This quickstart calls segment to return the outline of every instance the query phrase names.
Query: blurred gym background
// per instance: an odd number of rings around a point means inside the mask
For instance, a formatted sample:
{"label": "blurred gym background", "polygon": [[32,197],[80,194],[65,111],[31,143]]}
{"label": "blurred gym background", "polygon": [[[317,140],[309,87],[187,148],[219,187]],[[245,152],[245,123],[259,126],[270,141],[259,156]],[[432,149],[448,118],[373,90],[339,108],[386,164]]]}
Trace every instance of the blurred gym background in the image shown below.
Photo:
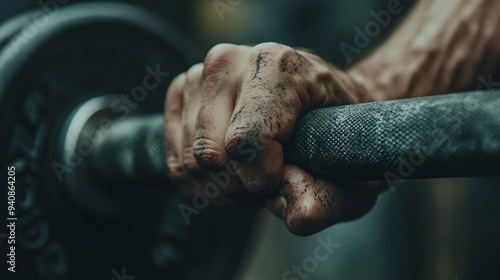
{"label": "blurred gym background", "polygon": [[[500,245],[497,241],[500,233],[500,224],[496,218],[500,211],[500,197],[499,180],[486,179],[449,179],[414,181],[397,184],[394,190],[381,195],[375,209],[359,221],[338,225],[311,237],[296,237],[289,233],[281,221],[263,210],[244,261],[241,265],[236,280],[262,279],[348,279],[352,280],[423,279],[447,280],[456,279],[500,279]],[[260,42],[271,41],[311,49],[337,66],[346,67],[350,64],[339,47],[342,41],[354,46],[355,27],[363,28],[373,17],[370,12],[385,9],[387,1],[382,0],[360,1],[336,0],[277,0],[273,1],[257,0],[172,0],[168,1],[138,0],[121,1],[140,6],[160,15],[184,33],[190,36],[204,52],[217,43],[255,44]],[[340,244],[325,262],[319,262],[317,268],[305,277],[283,278],[283,273],[296,265],[301,266],[304,260],[311,256],[318,243],[318,237]],[[353,55],[351,63],[366,54],[381,42],[410,8],[412,1],[401,0],[403,11],[392,18],[390,26],[383,28],[359,54]],[[24,10],[40,7],[36,0],[0,0],[0,21]],[[68,4],[91,1],[70,1]]]}

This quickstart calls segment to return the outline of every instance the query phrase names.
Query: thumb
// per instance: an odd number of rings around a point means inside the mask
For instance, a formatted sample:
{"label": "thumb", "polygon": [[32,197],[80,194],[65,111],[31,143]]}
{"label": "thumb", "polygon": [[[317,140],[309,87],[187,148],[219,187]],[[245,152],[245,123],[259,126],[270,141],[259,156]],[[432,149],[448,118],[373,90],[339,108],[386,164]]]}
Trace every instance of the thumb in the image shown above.
{"label": "thumb", "polygon": [[266,199],[266,206],[271,212],[284,220],[287,227],[291,232],[297,235],[304,236],[311,235],[336,224],[340,222],[356,219],[364,215],[372,209],[376,201],[379,188],[378,183],[372,182],[352,183],[344,185],[341,187],[333,184],[325,180],[316,178],[298,167],[291,165],[286,165],[284,168],[282,183],[280,187],[279,192],[271,196]]}

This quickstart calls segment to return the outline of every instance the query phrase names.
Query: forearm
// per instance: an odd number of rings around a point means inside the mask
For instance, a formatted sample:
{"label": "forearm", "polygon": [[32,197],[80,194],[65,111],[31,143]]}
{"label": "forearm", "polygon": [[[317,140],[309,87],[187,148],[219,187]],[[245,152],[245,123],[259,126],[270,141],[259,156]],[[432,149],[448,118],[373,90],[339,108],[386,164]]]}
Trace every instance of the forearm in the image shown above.
{"label": "forearm", "polygon": [[466,90],[477,73],[490,71],[500,59],[500,1],[496,0],[421,0],[390,38],[370,55],[346,71],[356,83],[361,85],[360,101],[372,101],[421,96]]}

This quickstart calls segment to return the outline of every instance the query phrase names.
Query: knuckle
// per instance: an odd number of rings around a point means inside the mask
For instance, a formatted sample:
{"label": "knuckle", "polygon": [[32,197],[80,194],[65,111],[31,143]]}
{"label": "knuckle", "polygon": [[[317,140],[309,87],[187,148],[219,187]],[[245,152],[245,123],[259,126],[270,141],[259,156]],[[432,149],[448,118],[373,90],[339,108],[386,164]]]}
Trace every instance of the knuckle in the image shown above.
{"label": "knuckle", "polygon": [[232,44],[222,43],[223,44],[218,44],[211,48],[208,52],[205,59],[205,63],[207,61],[216,60],[222,58],[222,59],[227,58],[231,54],[237,52],[240,48],[240,46]]}
{"label": "knuckle", "polygon": [[271,52],[278,53],[287,50],[293,50],[291,47],[281,44],[273,42],[264,42],[266,43],[261,43],[254,46],[254,50],[261,51]]}
{"label": "knuckle", "polygon": [[186,85],[189,85],[198,84],[201,82],[202,78],[203,68],[203,64],[199,63],[190,67],[186,73],[185,77],[185,81]]}
{"label": "knuckle", "polygon": [[183,72],[175,77],[170,86],[170,89],[173,90],[177,91],[182,90],[183,86],[184,87],[186,76],[186,72]]}
{"label": "knuckle", "polygon": [[239,51],[241,47],[236,45],[230,44],[218,44],[211,48],[207,54],[205,58],[203,63],[205,68],[203,74],[205,77],[218,74],[221,70],[226,69],[229,65],[235,61],[234,57]]}
{"label": "knuckle", "polygon": [[254,47],[252,55],[252,60],[256,60],[259,56],[265,59],[266,65],[274,69],[278,68],[280,74],[304,74],[309,73],[311,63],[308,58],[307,58],[294,48],[284,45],[276,43],[262,43]]}
{"label": "knuckle", "polygon": [[224,164],[221,153],[219,151],[221,150],[216,142],[206,138],[199,138],[194,141],[193,146],[193,156],[197,161],[199,165],[206,167],[220,167]]}
{"label": "knuckle", "polygon": [[233,131],[226,135],[225,142],[225,147],[224,147],[229,158],[236,160],[240,160],[243,158],[253,158],[268,145],[273,142],[273,135],[271,131],[263,128],[259,125],[244,125],[236,127]]}
{"label": "knuckle", "polygon": [[226,137],[225,144],[225,149],[228,157],[235,160],[239,160],[243,157],[250,152],[250,149],[254,149],[258,146],[256,145],[257,137],[252,132],[245,128],[242,128],[232,133]]}
{"label": "knuckle", "polygon": [[276,43],[263,43],[257,45],[253,48],[250,60],[253,61],[259,61],[264,67],[270,67],[273,71],[278,70],[279,75],[293,76],[297,74],[302,75],[310,75],[312,62],[298,51],[288,46]]}
{"label": "knuckle", "polygon": [[187,173],[192,173],[199,172],[200,170],[200,168],[193,155],[193,149],[190,147],[186,147],[183,152],[183,166]]}
{"label": "knuckle", "polygon": [[277,61],[284,57],[287,58],[292,57],[296,55],[296,51],[292,48],[288,46],[276,43],[269,42],[267,43],[263,43],[256,45],[253,49],[253,56],[256,57],[261,54],[264,53],[270,58],[270,62]]}
{"label": "knuckle", "polygon": [[186,73],[181,73],[173,80],[168,89],[165,101],[166,108],[169,109],[168,105],[171,104],[177,104],[175,101],[179,99],[180,95],[181,97],[185,85]]}

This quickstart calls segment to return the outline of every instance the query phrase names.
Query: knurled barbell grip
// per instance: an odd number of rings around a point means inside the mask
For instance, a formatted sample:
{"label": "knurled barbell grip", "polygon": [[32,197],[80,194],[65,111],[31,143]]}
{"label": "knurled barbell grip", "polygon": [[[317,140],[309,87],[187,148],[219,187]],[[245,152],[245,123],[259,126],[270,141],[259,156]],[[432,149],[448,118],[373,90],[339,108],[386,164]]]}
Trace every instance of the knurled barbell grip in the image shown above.
{"label": "knurled barbell grip", "polygon": [[[374,180],[447,177],[492,176],[500,175],[500,92],[490,91],[447,95],[351,105],[318,109],[307,113],[297,123],[293,136],[285,145],[285,161],[290,164],[294,164],[319,177],[334,180]],[[117,122],[111,127],[110,131],[99,144],[96,153],[91,157],[95,171],[109,182],[166,182],[165,152],[163,147],[164,135],[163,118],[162,114],[145,116],[136,116]]]}

